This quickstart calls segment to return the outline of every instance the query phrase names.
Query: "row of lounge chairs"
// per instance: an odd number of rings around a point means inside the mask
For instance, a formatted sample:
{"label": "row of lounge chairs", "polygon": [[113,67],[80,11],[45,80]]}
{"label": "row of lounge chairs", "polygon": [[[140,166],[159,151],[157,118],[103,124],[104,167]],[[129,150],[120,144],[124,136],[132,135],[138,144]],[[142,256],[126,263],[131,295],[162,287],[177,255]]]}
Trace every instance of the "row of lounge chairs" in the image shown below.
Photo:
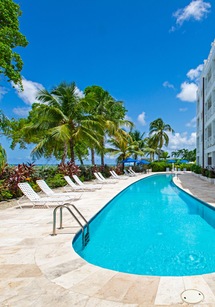
{"label": "row of lounge chairs", "polygon": [[[24,194],[22,198],[18,199],[17,203],[21,209],[22,208],[22,204],[24,197],[31,201],[34,207],[37,205],[45,205],[48,209],[50,204],[59,205],[63,203],[69,203],[73,201],[77,200],[81,198],[82,194],[73,193],[75,192],[94,191],[102,188],[103,184],[113,184],[117,182],[122,179],[126,179],[129,177],[124,176],[120,176],[115,173],[115,171],[110,171],[111,179],[107,179],[99,172],[95,172],[94,175],[98,183],[94,184],[85,184],[79,179],[77,175],[73,175],[73,180],[68,176],[64,176],[65,181],[66,179],[67,185],[65,188],[66,192],[54,192],[47,184],[44,180],[37,180],[36,182],[40,188],[42,192],[46,195],[45,197],[41,196],[33,190],[33,188],[27,182],[19,183],[18,185],[23,194]],[[74,192],[67,192],[69,187]]]}

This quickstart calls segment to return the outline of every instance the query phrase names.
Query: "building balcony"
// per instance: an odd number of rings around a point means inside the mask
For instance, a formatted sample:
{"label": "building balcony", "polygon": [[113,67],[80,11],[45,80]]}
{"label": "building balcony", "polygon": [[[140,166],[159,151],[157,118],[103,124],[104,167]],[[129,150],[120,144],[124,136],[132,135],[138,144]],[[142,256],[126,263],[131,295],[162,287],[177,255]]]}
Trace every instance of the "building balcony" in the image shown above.
{"label": "building balcony", "polygon": [[214,113],[215,115],[215,105],[214,105],[208,110],[207,111],[205,114],[205,120],[206,122],[211,118]]}
{"label": "building balcony", "polygon": [[208,148],[215,145],[215,136],[212,136],[208,137],[205,141],[205,147]]}

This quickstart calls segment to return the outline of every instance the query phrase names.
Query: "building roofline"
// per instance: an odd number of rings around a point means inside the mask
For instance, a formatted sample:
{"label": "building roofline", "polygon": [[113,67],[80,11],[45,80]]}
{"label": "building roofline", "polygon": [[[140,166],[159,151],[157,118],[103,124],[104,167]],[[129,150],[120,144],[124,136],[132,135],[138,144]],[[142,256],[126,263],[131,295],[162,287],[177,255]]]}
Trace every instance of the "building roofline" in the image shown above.
{"label": "building roofline", "polygon": [[211,44],[211,48],[207,59],[204,60],[204,64],[203,69],[201,75],[201,77],[205,77],[206,75],[206,74],[208,67],[210,64],[213,54],[215,54],[215,38],[214,40]]}

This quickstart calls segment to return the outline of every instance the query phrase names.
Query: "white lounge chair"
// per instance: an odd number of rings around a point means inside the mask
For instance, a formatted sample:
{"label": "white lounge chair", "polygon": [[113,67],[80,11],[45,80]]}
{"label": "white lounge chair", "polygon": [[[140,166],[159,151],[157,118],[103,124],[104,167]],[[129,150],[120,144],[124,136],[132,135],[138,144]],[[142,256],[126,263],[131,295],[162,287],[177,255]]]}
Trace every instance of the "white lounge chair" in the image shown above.
{"label": "white lounge chair", "polygon": [[73,180],[68,176],[64,176],[64,178],[69,186],[71,188],[72,188],[73,191],[78,192],[83,191],[81,192],[88,191],[94,191],[97,189],[91,189],[93,188],[89,189],[85,188],[85,185],[84,187],[80,186],[73,182]]}
{"label": "white lounge chair", "polygon": [[110,170],[110,172],[113,177],[113,178],[123,180],[129,179],[127,177],[123,176],[119,176],[116,172],[112,170],[111,172]]}
{"label": "white lounge chair", "polygon": [[[69,202],[69,203],[74,199],[72,199],[69,197],[40,197],[27,182],[22,182],[24,183],[18,183],[18,186],[24,195],[25,196],[32,202],[33,206],[33,208],[37,205],[44,205],[48,208],[49,208],[49,204],[61,205],[61,204]],[[23,197],[17,201],[17,202],[20,208],[22,208],[22,204]]]}
{"label": "white lounge chair", "polygon": [[141,175],[135,172],[134,171],[131,167],[130,169],[128,169],[129,172],[135,176]]}
{"label": "white lounge chair", "polygon": [[101,172],[97,172],[98,176],[102,179],[102,182],[112,183],[110,184],[118,182],[118,180],[117,179],[113,179],[112,177],[112,179],[108,179],[103,176]]}
{"label": "white lounge chair", "polygon": [[77,175],[72,175],[73,178],[78,185],[85,188],[86,189],[101,189],[102,187],[102,185],[97,184],[93,185],[95,184],[85,184],[79,179]]}
{"label": "white lounge chair", "polygon": [[133,177],[136,176],[132,174],[125,169],[124,170],[125,175],[130,176],[128,177]]}
{"label": "white lounge chair", "polygon": [[77,200],[80,199],[82,194],[80,194],[68,192],[62,193],[64,192],[58,193],[60,192],[54,192],[47,184],[44,180],[37,180],[36,182],[40,188],[47,196],[51,196],[55,197],[59,196],[60,197],[69,197],[73,199],[73,200]]}

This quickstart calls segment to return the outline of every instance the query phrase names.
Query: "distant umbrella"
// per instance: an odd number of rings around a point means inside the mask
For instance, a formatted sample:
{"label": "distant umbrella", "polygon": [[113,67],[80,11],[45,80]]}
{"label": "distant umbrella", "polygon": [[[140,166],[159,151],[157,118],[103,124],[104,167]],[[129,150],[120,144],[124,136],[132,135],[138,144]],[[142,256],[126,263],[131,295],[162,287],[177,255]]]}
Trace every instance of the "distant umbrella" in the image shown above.
{"label": "distant umbrella", "polygon": [[189,161],[185,159],[183,159],[178,162],[180,163],[184,163],[185,164],[189,163]]}
{"label": "distant umbrella", "polygon": [[124,160],[120,162],[123,163],[133,163],[138,162],[138,160],[131,158],[127,158]]}
{"label": "distant umbrella", "polygon": [[175,159],[171,159],[166,161],[169,163],[176,163],[176,160]]}
{"label": "distant umbrella", "polygon": [[136,163],[138,164],[150,164],[150,162],[146,160],[141,160]]}

